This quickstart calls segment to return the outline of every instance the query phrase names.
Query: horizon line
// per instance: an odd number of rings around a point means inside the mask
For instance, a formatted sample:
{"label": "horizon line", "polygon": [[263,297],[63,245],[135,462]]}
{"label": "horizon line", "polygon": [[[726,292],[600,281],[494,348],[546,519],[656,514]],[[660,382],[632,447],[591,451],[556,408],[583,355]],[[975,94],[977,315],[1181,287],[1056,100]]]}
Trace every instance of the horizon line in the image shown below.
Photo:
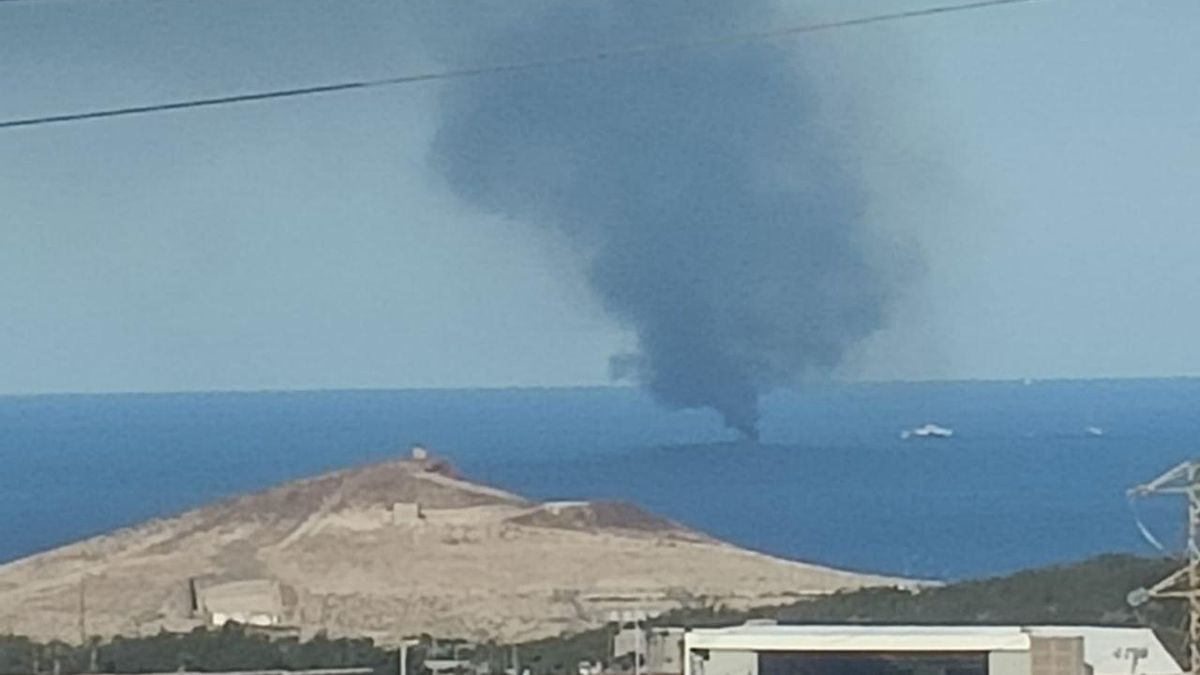
{"label": "horizon line", "polygon": [[[243,395],[272,394],[442,392],[556,391],[577,390],[642,390],[638,385],[618,383],[570,385],[482,385],[460,386],[362,386],[298,387],[286,388],[270,387],[171,389],[123,389],[88,391],[70,390],[36,392],[0,392],[0,399],[13,398],[115,396]],[[779,390],[794,390],[815,386],[895,385],[918,384],[990,384],[1013,383],[1027,384],[1077,382],[1114,382],[1200,380],[1198,373],[1177,375],[1093,376],[923,378],[888,378],[807,380],[787,386],[778,387],[763,396],[769,396]]]}

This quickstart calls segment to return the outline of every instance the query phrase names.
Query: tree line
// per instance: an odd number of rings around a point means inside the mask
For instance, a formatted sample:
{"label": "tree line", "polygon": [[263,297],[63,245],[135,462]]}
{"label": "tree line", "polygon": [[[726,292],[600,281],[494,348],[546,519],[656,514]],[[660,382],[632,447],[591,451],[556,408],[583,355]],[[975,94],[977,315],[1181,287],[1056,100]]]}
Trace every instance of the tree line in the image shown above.
{"label": "tree line", "polygon": [[369,667],[381,673],[394,673],[395,653],[381,648],[366,638],[329,638],[321,634],[305,642],[295,638],[275,639],[247,632],[240,626],[230,624],[221,629],[211,630],[200,628],[188,633],[160,633],[156,635],[134,638],[117,637],[107,642],[96,640],[87,645],[71,645],[61,642],[40,643],[21,636],[0,636],[0,675],[76,675],[93,672],[122,673],[172,672],[182,670],[215,672],[242,670],[296,670],[355,667]]}

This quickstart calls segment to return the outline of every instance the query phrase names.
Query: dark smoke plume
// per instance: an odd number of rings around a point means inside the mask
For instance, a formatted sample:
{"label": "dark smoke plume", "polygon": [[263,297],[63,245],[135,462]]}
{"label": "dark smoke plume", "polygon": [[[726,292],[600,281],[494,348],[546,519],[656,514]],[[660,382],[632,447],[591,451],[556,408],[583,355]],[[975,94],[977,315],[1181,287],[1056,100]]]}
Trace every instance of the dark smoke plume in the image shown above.
{"label": "dark smoke plume", "polygon": [[[881,327],[891,285],[872,263],[861,178],[818,111],[819,100],[791,46],[749,42],[480,78],[447,86],[442,95],[440,126],[434,146],[434,163],[458,194],[483,209],[567,235],[584,267],[587,279],[609,313],[637,332],[637,353],[612,357],[613,375],[636,380],[664,404],[676,407],[710,407],[749,438],[757,438],[759,395],[770,389],[837,366],[852,346]],[[480,39],[473,58],[482,63],[590,52],[635,37],[640,44],[669,29],[671,40],[720,35],[761,25],[769,7],[745,0],[722,2],[718,10],[699,2],[681,0],[556,2]]]}

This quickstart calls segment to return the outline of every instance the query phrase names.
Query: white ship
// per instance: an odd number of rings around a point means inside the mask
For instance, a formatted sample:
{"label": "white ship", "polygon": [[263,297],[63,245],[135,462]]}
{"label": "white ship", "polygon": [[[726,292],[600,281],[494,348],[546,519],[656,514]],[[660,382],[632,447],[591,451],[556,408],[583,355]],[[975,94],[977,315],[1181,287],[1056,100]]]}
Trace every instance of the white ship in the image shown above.
{"label": "white ship", "polygon": [[948,438],[952,437],[954,433],[952,429],[939,426],[935,424],[927,424],[916,429],[901,431],[901,438],[906,440],[910,438]]}

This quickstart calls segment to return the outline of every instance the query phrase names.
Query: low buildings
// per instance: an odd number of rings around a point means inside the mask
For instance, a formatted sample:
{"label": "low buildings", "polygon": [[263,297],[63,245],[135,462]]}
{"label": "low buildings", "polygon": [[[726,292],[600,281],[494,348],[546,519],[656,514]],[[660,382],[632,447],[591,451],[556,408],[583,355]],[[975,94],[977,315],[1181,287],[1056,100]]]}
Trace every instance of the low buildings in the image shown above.
{"label": "low buildings", "polygon": [[682,640],[682,675],[1181,675],[1182,670],[1149,629],[1076,626],[799,626],[751,625],[717,629],[699,629],[686,632]]}

